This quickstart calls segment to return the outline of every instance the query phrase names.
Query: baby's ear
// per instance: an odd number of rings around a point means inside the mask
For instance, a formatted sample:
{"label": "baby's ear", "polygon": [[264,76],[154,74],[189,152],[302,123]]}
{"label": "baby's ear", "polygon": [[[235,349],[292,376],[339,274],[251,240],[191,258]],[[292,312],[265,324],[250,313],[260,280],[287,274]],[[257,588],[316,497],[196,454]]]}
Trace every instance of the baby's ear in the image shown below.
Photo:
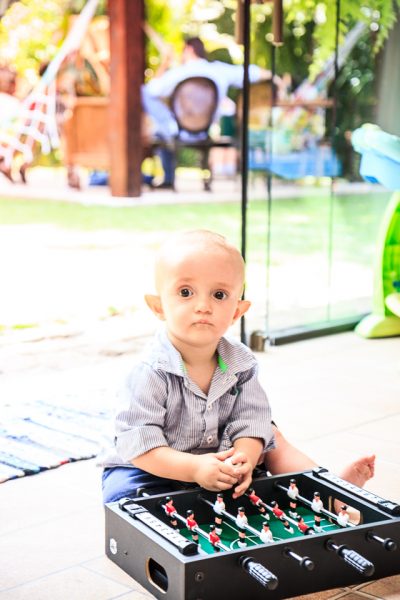
{"label": "baby's ear", "polygon": [[238,305],[235,312],[232,323],[233,323],[247,312],[251,305],[251,302],[247,300],[238,300]]}
{"label": "baby's ear", "polygon": [[155,316],[161,320],[165,320],[160,296],[154,295],[145,295],[145,300],[148,306],[154,314]]}

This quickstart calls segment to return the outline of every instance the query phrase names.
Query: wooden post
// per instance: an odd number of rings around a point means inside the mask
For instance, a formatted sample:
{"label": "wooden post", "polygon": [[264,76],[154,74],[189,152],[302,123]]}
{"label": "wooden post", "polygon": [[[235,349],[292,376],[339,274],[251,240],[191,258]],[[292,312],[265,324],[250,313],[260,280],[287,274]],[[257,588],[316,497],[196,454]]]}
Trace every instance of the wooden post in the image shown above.
{"label": "wooden post", "polygon": [[273,17],[272,23],[273,27],[273,42],[272,42],[274,46],[279,46],[283,45],[283,0],[274,0]]}
{"label": "wooden post", "polygon": [[144,0],[111,0],[108,4],[110,24],[110,59],[111,81],[109,122],[110,164],[110,177],[111,195],[116,196],[124,196],[139,197],[141,192],[141,173],[142,151],[141,124],[141,97],[140,90],[143,79],[144,51],[144,38],[142,25],[144,17]]}

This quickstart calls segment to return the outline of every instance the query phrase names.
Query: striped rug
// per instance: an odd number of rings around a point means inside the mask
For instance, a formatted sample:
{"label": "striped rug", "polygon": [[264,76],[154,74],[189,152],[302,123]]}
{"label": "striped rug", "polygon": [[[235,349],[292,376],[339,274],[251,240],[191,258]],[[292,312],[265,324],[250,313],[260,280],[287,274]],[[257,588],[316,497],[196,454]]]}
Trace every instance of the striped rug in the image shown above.
{"label": "striped rug", "polygon": [[59,467],[64,464],[80,460],[90,459],[96,456],[104,446],[109,444],[109,435],[111,420],[111,411],[88,411],[69,406],[56,406],[46,401],[38,401],[20,405],[15,409],[9,407],[0,421],[0,483],[20,477],[36,474],[45,470]]}

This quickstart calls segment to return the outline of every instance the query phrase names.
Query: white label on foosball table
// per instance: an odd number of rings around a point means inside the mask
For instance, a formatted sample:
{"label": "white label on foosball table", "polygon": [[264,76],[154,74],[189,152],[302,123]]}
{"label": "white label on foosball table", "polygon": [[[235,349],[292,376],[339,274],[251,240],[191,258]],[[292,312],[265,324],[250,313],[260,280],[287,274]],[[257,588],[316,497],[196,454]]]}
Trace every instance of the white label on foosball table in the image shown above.
{"label": "white label on foosball table", "polygon": [[117,542],[114,538],[110,538],[109,544],[110,550],[113,555],[116,555],[117,553]]}

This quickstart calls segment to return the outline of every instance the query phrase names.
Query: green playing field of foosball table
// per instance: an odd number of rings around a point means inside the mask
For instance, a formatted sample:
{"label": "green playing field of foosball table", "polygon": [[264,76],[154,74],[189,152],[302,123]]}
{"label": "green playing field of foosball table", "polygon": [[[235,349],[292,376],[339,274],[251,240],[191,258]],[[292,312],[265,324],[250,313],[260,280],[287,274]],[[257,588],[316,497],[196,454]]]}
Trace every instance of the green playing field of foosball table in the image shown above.
{"label": "green playing field of foosball table", "polygon": [[[244,543],[249,550],[253,547],[266,543],[260,538],[260,534],[265,530],[263,526],[266,523],[272,535],[272,540],[270,543],[293,539],[297,536],[304,535],[295,524],[290,522],[290,529],[286,528],[281,520],[274,516],[272,516],[268,519],[260,514],[247,516],[249,529],[246,531]],[[240,532],[238,526],[232,521],[225,518],[222,523],[221,532],[219,535],[221,545],[229,550],[236,550],[241,548],[240,543]],[[197,528],[202,530],[203,534],[198,536],[198,542],[201,549],[207,554],[211,554],[219,550],[209,541],[210,527],[214,521],[209,520],[206,522],[197,523]],[[298,515],[302,517],[306,526],[311,530],[307,534],[312,536],[315,532],[314,528],[314,514],[310,509],[299,507],[297,510]],[[322,518],[320,523],[321,529],[324,533],[340,529],[340,527],[326,518]],[[179,529],[180,533],[189,540],[193,539],[193,532],[186,526]]]}

